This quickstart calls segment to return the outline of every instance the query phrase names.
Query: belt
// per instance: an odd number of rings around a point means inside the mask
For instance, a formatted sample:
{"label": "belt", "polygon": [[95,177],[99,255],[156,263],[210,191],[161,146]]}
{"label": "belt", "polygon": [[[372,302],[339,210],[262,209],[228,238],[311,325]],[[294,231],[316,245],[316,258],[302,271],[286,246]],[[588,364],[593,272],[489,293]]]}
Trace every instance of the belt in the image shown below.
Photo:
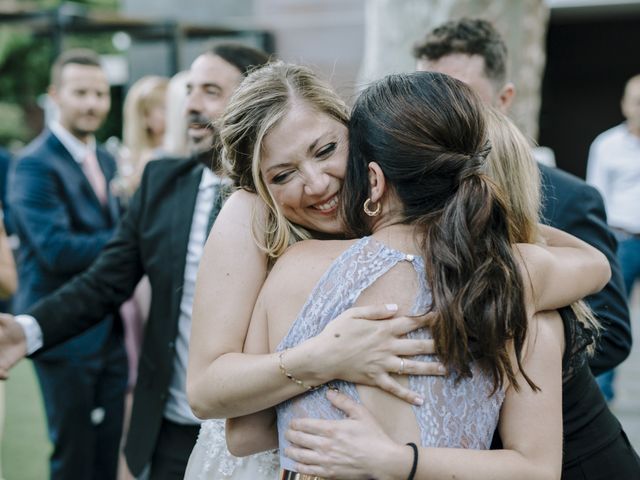
{"label": "belt", "polygon": [[314,476],[316,475],[303,474],[284,469],[281,473],[280,480],[325,480],[324,477]]}

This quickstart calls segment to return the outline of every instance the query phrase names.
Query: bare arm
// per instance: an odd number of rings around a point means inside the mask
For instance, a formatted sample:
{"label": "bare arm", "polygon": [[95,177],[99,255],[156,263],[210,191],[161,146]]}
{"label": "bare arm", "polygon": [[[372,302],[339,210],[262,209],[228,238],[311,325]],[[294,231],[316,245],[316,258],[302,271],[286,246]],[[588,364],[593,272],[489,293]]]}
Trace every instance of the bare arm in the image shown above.
{"label": "bare arm", "polygon": [[520,255],[522,272],[526,284],[530,281],[531,304],[536,312],[556,309],[570,304],[602,289],[609,280],[611,273],[609,262],[601,252],[580,239],[549,226],[541,226],[541,232],[547,245],[518,244],[516,248]]}
{"label": "bare arm", "polygon": [[[561,387],[561,361],[563,346],[562,320],[555,313],[546,318],[536,318],[532,323],[524,369],[542,391],[534,393],[519,375],[520,391],[509,388],[501,412],[500,431],[504,444],[504,450],[484,451],[447,448],[420,448],[416,479],[438,480],[443,479],[541,479],[560,479],[562,447]],[[347,413],[349,419],[338,421],[307,419],[294,420],[285,435],[295,445],[286,450],[285,454],[299,463],[296,470],[302,473],[332,478],[355,479],[372,477],[389,480],[407,478],[412,462],[413,452],[408,446],[395,444],[379,426],[367,410],[344,395],[329,392],[328,396],[334,405]]]}
{"label": "bare arm", "polygon": [[[225,428],[227,447],[232,454],[240,457],[271,449],[278,448],[278,438],[275,408],[269,408],[262,411],[240,417],[227,419]],[[245,353],[250,354],[260,354],[269,352],[269,341],[267,316],[263,301],[266,294],[267,288],[263,288],[256,304],[251,321],[250,328],[245,343]]]}
{"label": "bare arm", "polygon": [[[277,354],[242,354],[254,305],[267,273],[266,257],[256,245],[251,231],[253,211],[262,208],[256,196],[240,191],[231,196],[222,209],[208,239],[200,265],[194,301],[187,381],[187,392],[193,412],[201,418],[226,418],[249,414],[275,405],[302,392],[301,388],[281,374]],[[433,352],[433,342],[400,338],[407,332],[427,324],[428,319],[400,317],[384,322],[375,320],[391,318],[395,312],[380,305],[348,310],[320,335],[303,343],[287,352],[287,368],[309,385],[318,385],[337,378],[380,387],[408,401],[417,401],[417,395],[393,380],[389,373],[397,371],[400,361],[398,356]],[[417,374],[441,374],[438,364],[405,360],[405,372]],[[332,333],[340,328],[339,338]]]}

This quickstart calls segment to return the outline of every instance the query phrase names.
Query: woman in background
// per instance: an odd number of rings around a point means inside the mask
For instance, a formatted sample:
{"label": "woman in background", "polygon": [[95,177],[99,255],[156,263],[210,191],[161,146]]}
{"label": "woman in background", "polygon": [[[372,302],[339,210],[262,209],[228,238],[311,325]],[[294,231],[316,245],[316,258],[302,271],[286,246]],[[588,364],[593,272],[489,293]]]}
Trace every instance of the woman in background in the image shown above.
{"label": "woman in background", "polygon": [[165,105],[168,79],[160,76],[144,76],[135,82],[130,88],[125,98],[123,110],[123,141],[119,161],[119,174],[118,193],[125,203],[137,188],[146,163],[156,155],[157,151],[162,145],[165,133],[166,110]]}
{"label": "woman in background", "polygon": [[165,130],[164,137],[162,142],[161,151],[162,156],[171,157],[187,157],[189,153],[187,145],[187,118],[185,111],[187,92],[188,71],[181,71],[172,76],[169,81],[166,93],[166,107]]}

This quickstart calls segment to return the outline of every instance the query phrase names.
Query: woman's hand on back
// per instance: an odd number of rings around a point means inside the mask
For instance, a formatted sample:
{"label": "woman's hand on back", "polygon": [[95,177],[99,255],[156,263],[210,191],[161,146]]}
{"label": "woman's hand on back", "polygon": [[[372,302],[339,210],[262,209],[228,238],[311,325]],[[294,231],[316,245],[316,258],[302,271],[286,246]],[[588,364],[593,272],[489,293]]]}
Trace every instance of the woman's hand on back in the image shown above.
{"label": "woman's hand on back", "polygon": [[296,472],[328,478],[357,479],[368,479],[373,477],[381,479],[406,478],[410,469],[413,454],[410,447],[396,444],[383,430],[364,406],[358,404],[346,395],[330,390],[326,394],[333,405],[344,412],[348,418],[343,420],[303,419],[294,419],[284,435],[292,445],[285,449],[285,455],[296,462]]}
{"label": "woman's hand on back", "polygon": [[412,317],[406,316],[393,317],[397,311],[397,305],[372,305],[348,309],[327,325],[323,332],[312,340],[322,359],[322,365],[318,365],[318,370],[334,379],[339,379],[365,385],[376,386],[410,403],[421,405],[423,399],[397,381],[391,374],[418,375],[443,375],[447,372],[439,362],[425,362],[408,358],[415,355],[435,354],[434,340],[426,339],[406,339],[406,334],[414,330],[429,326],[434,316],[430,314]]}

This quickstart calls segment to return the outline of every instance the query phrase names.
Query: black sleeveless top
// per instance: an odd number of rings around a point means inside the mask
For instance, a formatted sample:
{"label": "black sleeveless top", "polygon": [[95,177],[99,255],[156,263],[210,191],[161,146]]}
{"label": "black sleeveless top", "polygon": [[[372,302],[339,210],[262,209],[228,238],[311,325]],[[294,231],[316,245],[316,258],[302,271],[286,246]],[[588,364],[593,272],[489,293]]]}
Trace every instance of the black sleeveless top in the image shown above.
{"label": "black sleeveless top", "polygon": [[[595,341],[593,333],[585,328],[577,319],[570,307],[564,307],[558,311],[563,321],[565,337],[565,349],[562,362],[563,384],[562,392],[563,432],[563,471],[583,459],[591,457],[615,440],[621,432],[621,425],[609,409],[603,396],[588,365],[587,347]],[[491,449],[501,449],[502,443],[496,430]]]}
{"label": "black sleeveless top", "polygon": [[566,307],[559,310],[563,322],[565,335],[565,349],[562,368],[563,378],[562,401],[564,446],[563,470],[582,459],[593,455],[616,439],[621,431],[621,425],[609,409],[589,367],[586,349],[594,340],[593,334],[579,322],[570,308]]}

